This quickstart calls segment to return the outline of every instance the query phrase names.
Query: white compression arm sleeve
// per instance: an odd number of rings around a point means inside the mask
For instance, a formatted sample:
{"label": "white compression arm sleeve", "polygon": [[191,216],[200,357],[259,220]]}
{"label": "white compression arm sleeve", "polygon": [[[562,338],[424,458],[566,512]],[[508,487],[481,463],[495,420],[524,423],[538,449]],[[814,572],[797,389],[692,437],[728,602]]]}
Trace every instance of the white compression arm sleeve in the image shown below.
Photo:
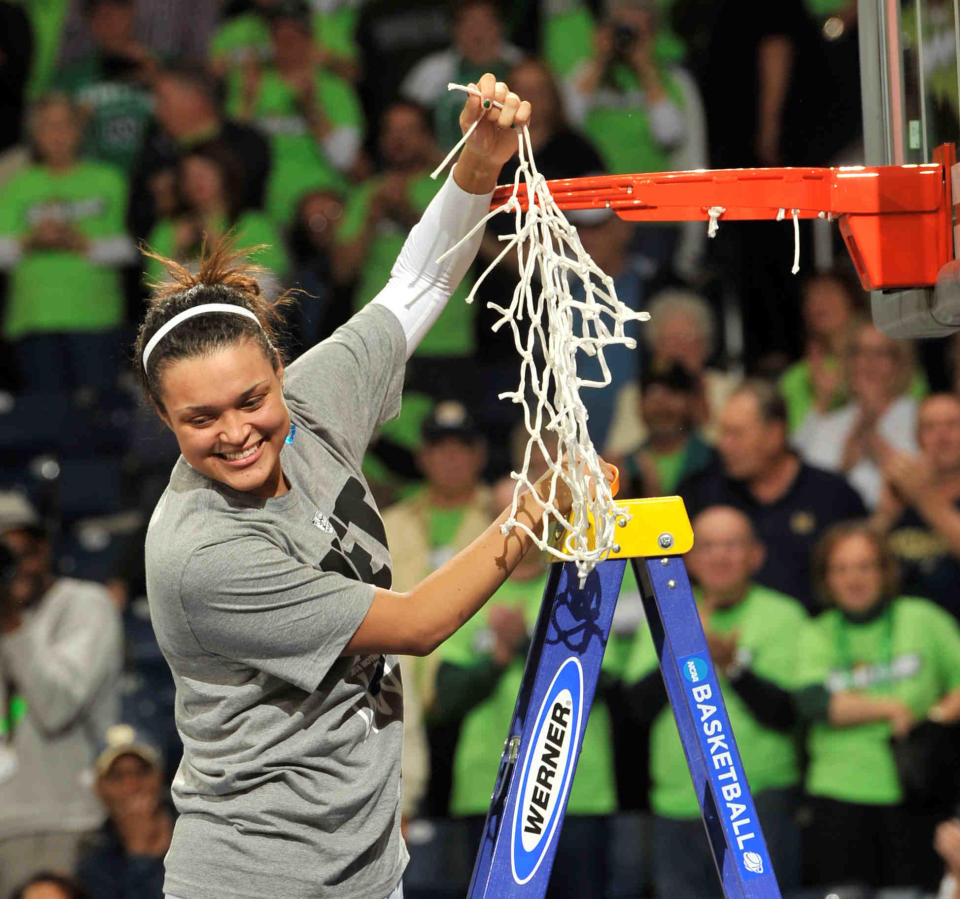
{"label": "white compression arm sleeve", "polygon": [[410,233],[392,270],[390,280],[373,301],[387,307],[399,320],[406,334],[408,358],[440,314],[474,259],[482,239],[482,229],[441,263],[436,262],[447,250],[457,244],[489,210],[492,193],[477,195],[462,190],[450,175]]}

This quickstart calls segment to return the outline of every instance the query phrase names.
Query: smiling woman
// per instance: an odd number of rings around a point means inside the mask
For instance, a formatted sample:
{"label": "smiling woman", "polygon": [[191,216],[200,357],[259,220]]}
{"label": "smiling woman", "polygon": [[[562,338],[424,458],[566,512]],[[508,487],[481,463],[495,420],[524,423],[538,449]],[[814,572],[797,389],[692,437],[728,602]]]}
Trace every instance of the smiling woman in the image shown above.
{"label": "smiling woman", "polygon": [[[254,269],[243,267],[242,256],[226,244],[219,244],[205,260],[196,278],[178,264],[164,260],[173,282],[155,292],[153,308],[144,322],[138,342],[141,383],[162,418],[175,434],[185,461],[195,470],[234,489],[264,497],[283,495],[288,489],[281,472],[280,451],[292,427],[282,393],[283,369],[273,324],[287,298],[269,304],[259,292]],[[169,316],[163,325],[155,326],[156,317]]]}
{"label": "smiling woman", "polygon": [[[519,529],[502,532],[506,509],[476,541],[408,593],[393,592],[384,525],[361,472],[362,457],[375,430],[398,411],[405,364],[472,262],[482,235],[460,242],[486,214],[500,168],[518,146],[514,126],[527,124],[531,106],[486,74],[460,116],[464,131],[479,120],[449,178],[411,232],[382,292],[338,331],[284,368],[274,333],[286,298],[272,304],[262,296],[253,271],[228,247],[217,247],[194,275],[175,263],[166,263],[172,281],[157,291],[136,344],[143,390],[177,438],[182,454],[152,517],[145,546],[150,617],[175,680],[177,724],[185,751],[172,791],[179,815],[166,864],[165,892],[183,899],[352,896],[379,899],[402,895],[401,878],[407,857],[399,826],[402,687],[396,653],[426,654],[472,616],[501,584],[531,544]],[[540,518],[539,503],[527,492],[515,516],[530,528]],[[534,486],[545,497],[550,491],[549,476]],[[570,496],[562,493],[553,504],[569,510]]]}
{"label": "smiling woman", "polygon": [[[814,575],[827,608],[799,631],[795,685],[801,692],[801,709],[808,719],[806,789],[814,822],[806,832],[805,860],[812,883],[825,886],[842,883],[934,889],[940,869],[932,851],[934,819],[930,809],[913,806],[907,787],[917,774],[898,763],[898,756],[918,738],[921,746],[944,724],[960,721],[960,629],[950,615],[927,600],[899,595],[896,563],[884,540],[864,522],[838,523],[826,532],[814,553]],[[951,796],[950,769],[938,769],[931,755],[922,774],[939,796]]]}

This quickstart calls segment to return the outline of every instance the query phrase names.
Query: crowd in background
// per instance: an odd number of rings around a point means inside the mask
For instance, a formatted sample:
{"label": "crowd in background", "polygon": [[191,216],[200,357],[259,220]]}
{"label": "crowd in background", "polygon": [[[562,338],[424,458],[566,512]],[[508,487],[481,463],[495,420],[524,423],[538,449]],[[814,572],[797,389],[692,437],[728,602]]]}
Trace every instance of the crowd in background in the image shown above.
{"label": "crowd in background", "polygon": [[[546,178],[644,171],[862,161],[856,0],[330,0],[0,0],[0,283],[0,899],[150,899],[162,896],[162,863],[176,815],[165,792],[180,763],[172,681],[149,626],[143,574],[143,533],[176,456],[176,443],[137,401],[128,349],[150,284],[166,275],[158,255],[191,267],[209,242],[228,236],[246,249],[265,292],[300,289],[285,335],[289,359],[331,333],[383,287],[405,236],[440,187],[429,174],[458,138],[462,96],[446,89],[492,71],[535,106],[529,141]],[[844,252],[826,222],[801,228],[802,275],[790,275],[794,236],[790,224],[724,223],[710,242],[704,224],[635,224],[599,209],[568,216],[628,307],[652,314],[631,333],[638,346],[609,353],[610,388],[583,391],[593,444],[621,468],[624,496],[682,495],[697,544],[687,558],[707,639],[784,896],[864,897],[893,888],[898,896],[960,896],[960,340],[896,342],[875,329]],[[408,589],[473,539],[510,499],[526,436],[516,406],[497,398],[520,380],[513,338],[489,328],[518,280],[509,263],[492,270],[473,305],[463,302],[480,273],[499,255],[510,223],[493,220],[472,271],[408,364],[403,409],[371,446],[364,471],[383,511],[396,590]],[[697,899],[721,894],[635,583],[623,586],[562,834],[549,896]],[[546,579],[546,560],[533,552],[483,611],[428,658],[405,660],[404,828],[412,854],[404,888],[410,898],[464,895]],[[595,359],[582,357],[582,377],[600,373]]]}

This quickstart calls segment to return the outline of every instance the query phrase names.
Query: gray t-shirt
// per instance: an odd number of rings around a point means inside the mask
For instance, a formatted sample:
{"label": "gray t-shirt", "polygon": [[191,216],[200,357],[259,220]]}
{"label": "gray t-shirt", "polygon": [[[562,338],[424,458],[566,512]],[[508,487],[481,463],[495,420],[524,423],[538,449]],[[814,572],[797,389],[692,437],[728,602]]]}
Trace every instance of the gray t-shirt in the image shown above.
{"label": "gray t-shirt", "polygon": [[177,683],[176,717],[185,752],[172,789],[179,816],[166,862],[165,891],[185,899],[368,898],[388,895],[401,877],[408,856],[398,829],[403,691],[396,656],[340,656],[367,612],[376,586],[390,587],[391,575],[383,523],[361,472],[361,459],[376,428],[399,411],[406,347],[404,332],[392,312],[374,303],[287,368],[284,393],[297,432],[280,457],[291,491],[266,501],[205,478],[180,458],[151,521],[146,546],[148,597],[157,638]]}

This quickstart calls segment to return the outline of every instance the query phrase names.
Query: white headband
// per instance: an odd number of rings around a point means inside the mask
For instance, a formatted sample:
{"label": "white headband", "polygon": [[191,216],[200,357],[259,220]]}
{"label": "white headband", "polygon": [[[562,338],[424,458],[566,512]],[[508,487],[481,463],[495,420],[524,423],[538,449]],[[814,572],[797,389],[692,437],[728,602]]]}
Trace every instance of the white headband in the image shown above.
{"label": "white headband", "polygon": [[147,368],[149,357],[158,344],[171,330],[184,321],[197,315],[212,312],[232,313],[250,318],[262,327],[256,315],[248,309],[239,305],[224,303],[208,303],[189,308],[176,315],[159,328],[150,339],[143,351],[142,362],[145,373]]}

